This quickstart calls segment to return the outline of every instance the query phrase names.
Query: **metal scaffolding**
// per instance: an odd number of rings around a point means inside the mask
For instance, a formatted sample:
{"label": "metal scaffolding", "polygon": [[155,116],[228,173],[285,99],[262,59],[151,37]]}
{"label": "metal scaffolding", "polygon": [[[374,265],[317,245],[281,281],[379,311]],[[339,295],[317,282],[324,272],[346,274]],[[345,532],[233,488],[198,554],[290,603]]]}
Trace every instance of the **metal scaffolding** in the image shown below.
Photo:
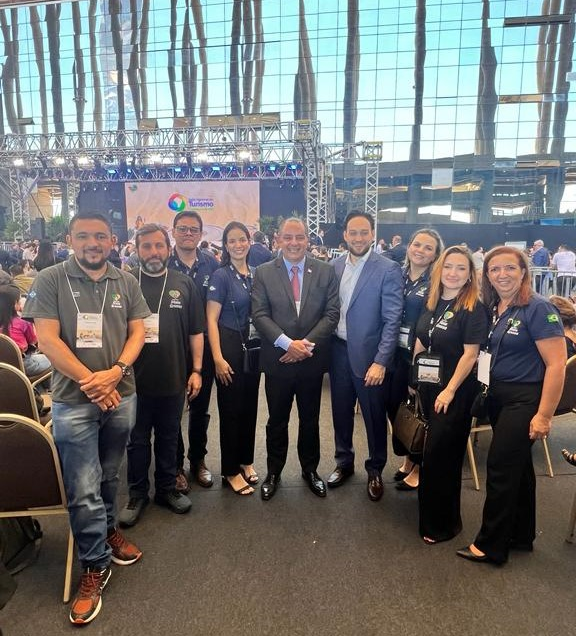
{"label": "metal scaffolding", "polygon": [[377,227],[378,219],[378,198],[379,176],[379,164],[382,159],[382,142],[365,142],[363,145],[363,159],[366,163],[365,196],[365,211],[374,218],[375,227]]}
{"label": "metal scaffolding", "polygon": [[308,222],[312,232],[317,233],[320,225],[327,220],[328,185],[331,180],[325,178],[324,152],[320,140],[320,125],[319,121],[275,122],[264,116],[260,124],[255,116],[249,121],[232,117],[214,117],[213,125],[202,127],[97,132],[5,135],[0,138],[0,170],[7,172],[14,220],[21,224],[25,233],[30,227],[30,216],[28,207],[29,181],[49,180],[63,182],[66,200],[63,204],[64,209],[73,212],[79,185],[84,182],[117,181],[284,179],[289,180],[304,179]]}

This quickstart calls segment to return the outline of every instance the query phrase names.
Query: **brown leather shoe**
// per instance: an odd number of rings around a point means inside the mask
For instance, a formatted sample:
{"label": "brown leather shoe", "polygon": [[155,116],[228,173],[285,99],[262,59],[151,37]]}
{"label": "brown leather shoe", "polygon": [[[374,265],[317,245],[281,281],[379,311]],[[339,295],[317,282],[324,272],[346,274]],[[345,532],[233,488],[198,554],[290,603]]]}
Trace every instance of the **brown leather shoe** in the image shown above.
{"label": "brown leather shoe", "polygon": [[190,490],[190,486],[186,475],[183,469],[178,469],[176,477],[175,490],[183,494],[187,494]]}
{"label": "brown leather shoe", "polygon": [[354,466],[345,466],[343,467],[337,466],[328,478],[327,482],[328,488],[335,488],[342,485],[348,478],[354,474]]}
{"label": "brown leather shoe", "polygon": [[191,475],[197,482],[201,486],[205,488],[210,488],[213,484],[213,477],[211,473],[203,460],[197,464],[191,464]]}
{"label": "brown leather shoe", "polygon": [[370,500],[375,501],[380,500],[383,494],[383,485],[382,478],[380,474],[372,474],[368,476],[367,490]]}

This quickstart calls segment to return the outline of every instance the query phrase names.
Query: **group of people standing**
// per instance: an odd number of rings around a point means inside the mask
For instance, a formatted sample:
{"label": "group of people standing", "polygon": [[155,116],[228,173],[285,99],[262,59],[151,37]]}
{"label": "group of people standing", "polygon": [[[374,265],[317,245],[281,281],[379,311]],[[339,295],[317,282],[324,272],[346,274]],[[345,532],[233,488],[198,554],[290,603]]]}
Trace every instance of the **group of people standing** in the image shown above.
{"label": "group of people standing", "polygon": [[[171,233],[156,224],[143,224],[134,236],[139,266],[127,274],[106,261],[113,242],[109,220],[96,213],[73,217],[68,238],[74,253],[67,261],[40,272],[29,295],[23,316],[35,320],[40,347],[54,365],[53,392],[54,437],[61,457],[73,531],[83,569],[80,587],[71,607],[70,620],[78,625],[91,621],[100,610],[102,591],[110,576],[110,562],[130,566],[143,554],[117,527],[135,525],[149,501],[148,471],[152,457],[151,437],[154,430],[155,502],[179,514],[190,510],[180,423],[183,404],[188,403],[188,453],[190,477],[206,488],[215,481],[205,462],[211,388],[215,380],[220,424],[221,473],[223,484],[242,497],[252,495],[261,478],[253,464],[260,374],[244,366],[245,349],[254,327],[260,339],[260,370],[263,374],[268,411],[266,430],[267,469],[260,491],[265,502],[277,494],[289,447],[288,424],[294,400],[298,411],[298,453],[303,479],[313,494],[325,498],[328,488],[341,487],[354,472],[353,426],[356,401],[362,410],[368,445],[366,493],[373,502],[383,497],[382,472],[387,461],[387,425],[410,392],[418,391],[428,425],[423,454],[410,456],[395,438],[394,451],[405,458],[395,476],[401,490],[418,490],[421,537],[428,544],[449,540],[461,532],[460,497],[462,463],[471,423],[470,407],[482,381],[486,386],[494,434],[489,453],[487,493],[482,528],[473,543],[457,553],[471,560],[504,563],[511,548],[531,549],[535,533],[535,482],[530,451],[533,441],[547,435],[562,385],[566,352],[562,326],[555,308],[531,290],[528,262],[516,248],[498,247],[487,253],[481,274],[476,272],[470,252],[462,245],[445,249],[435,230],[421,229],[408,241],[404,266],[373,252],[374,219],[364,212],[350,212],[343,226],[348,253],[326,264],[308,254],[309,237],[305,223],[297,217],[284,220],[278,231],[278,256],[254,269],[248,265],[251,235],[243,224],[233,220],[223,231],[221,263],[197,248],[204,228],[199,213],[186,211],[175,216]],[[330,374],[336,465],[326,483],[317,473],[320,457],[319,417],[324,373]],[[121,460],[127,445],[129,501],[117,516],[115,506]],[[420,361],[435,359],[436,377],[420,371]]]}

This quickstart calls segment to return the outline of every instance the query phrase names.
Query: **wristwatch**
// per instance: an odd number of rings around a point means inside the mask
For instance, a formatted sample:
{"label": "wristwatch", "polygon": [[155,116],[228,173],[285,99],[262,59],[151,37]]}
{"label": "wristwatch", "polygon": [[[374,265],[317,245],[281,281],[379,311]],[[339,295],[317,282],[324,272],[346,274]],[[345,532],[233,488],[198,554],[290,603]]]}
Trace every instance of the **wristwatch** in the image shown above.
{"label": "wristwatch", "polygon": [[131,370],[130,366],[129,366],[119,360],[114,362],[112,366],[117,366],[121,369],[122,373],[122,377],[126,377],[131,375]]}

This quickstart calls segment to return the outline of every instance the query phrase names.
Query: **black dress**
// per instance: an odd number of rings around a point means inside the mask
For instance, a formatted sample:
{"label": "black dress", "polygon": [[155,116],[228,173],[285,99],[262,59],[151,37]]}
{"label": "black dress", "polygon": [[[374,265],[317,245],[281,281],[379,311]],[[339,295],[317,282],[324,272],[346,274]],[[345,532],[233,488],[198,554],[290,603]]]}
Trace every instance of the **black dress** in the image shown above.
{"label": "black dress", "polygon": [[[417,335],[423,345],[433,353],[442,354],[444,385],[420,384],[419,389],[424,413],[429,421],[423,454],[419,485],[419,535],[438,541],[447,541],[461,532],[460,498],[462,466],[471,425],[470,407],[478,390],[478,383],[473,370],[457,389],[447,412],[435,413],[434,404],[438,395],[451,378],[464,351],[464,344],[482,345],[486,340],[488,329],[488,315],[485,307],[478,301],[472,311],[462,309],[454,312],[452,304],[440,299],[435,312],[428,311],[423,314],[417,326]],[[434,327],[430,338],[431,320]]]}

